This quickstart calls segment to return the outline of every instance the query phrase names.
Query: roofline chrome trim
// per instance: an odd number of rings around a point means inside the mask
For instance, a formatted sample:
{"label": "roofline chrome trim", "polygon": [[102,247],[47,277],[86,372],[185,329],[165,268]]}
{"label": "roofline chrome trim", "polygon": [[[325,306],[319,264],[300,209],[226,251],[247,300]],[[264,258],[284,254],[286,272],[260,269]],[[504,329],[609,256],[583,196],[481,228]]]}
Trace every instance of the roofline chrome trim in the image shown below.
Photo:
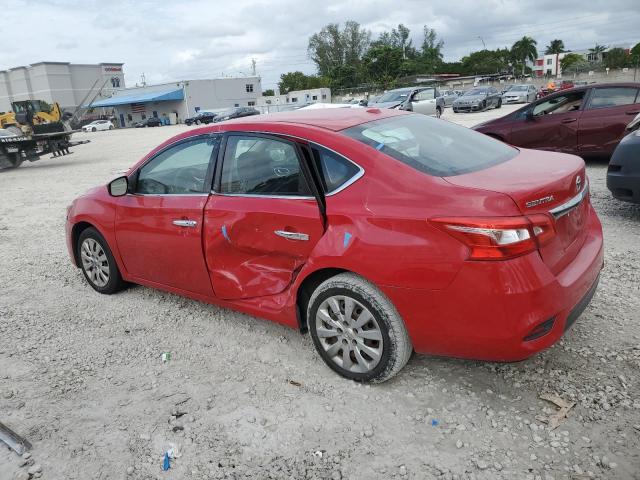
{"label": "roofline chrome trim", "polygon": [[550,210],[549,213],[554,216],[556,220],[569,213],[581,203],[587,195],[589,191],[589,181],[585,174],[585,185],[582,191],[578,194],[566,202]]}

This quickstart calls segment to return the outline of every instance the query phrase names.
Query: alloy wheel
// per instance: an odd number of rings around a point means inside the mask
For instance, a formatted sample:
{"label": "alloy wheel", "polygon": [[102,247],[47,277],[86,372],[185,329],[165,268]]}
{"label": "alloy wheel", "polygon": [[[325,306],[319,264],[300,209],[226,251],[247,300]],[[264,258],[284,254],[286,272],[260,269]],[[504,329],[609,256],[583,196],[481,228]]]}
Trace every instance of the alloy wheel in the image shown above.
{"label": "alloy wheel", "polygon": [[107,256],[102,246],[97,241],[92,238],[87,238],[82,243],[80,252],[82,264],[89,280],[98,287],[105,287],[109,281],[110,275],[110,268]]}
{"label": "alloy wheel", "polygon": [[319,306],[315,319],[317,336],[321,345],[331,362],[345,370],[355,373],[366,373],[374,369],[381,360],[384,346],[382,332],[378,323],[373,314],[362,303],[348,296],[337,295],[326,298]]}

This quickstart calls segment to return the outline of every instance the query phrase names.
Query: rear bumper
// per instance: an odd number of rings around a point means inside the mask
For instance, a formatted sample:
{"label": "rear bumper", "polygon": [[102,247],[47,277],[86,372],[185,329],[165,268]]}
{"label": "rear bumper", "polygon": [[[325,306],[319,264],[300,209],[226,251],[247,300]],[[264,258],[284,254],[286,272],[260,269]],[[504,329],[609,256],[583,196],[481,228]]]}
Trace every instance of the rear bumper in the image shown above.
{"label": "rear bumper", "polygon": [[415,350],[420,353],[493,361],[519,361],[549,347],[558,341],[584,310],[593,296],[603,264],[603,236],[599,220],[591,207],[588,235],[582,249],[568,266],[557,275],[553,275],[537,252],[503,262],[467,262],[445,291],[423,291],[390,287],[383,288],[398,310],[406,324]]}

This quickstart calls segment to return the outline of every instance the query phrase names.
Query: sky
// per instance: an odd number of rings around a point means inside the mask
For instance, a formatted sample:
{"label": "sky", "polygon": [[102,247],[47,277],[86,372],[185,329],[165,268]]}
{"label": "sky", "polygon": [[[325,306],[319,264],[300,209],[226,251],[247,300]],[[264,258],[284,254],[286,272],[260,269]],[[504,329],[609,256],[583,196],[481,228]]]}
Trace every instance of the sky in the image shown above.
{"label": "sky", "polygon": [[404,0],[267,0],[156,0],[152,1],[140,0],[1,0],[3,47],[0,51],[0,70],[43,61],[65,61],[79,63],[124,62],[126,86],[134,86],[144,73],[147,84],[182,80],[249,75],[253,58],[256,62],[256,71],[262,78],[263,89],[275,87],[282,73],[298,70],[308,74],[315,73],[315,66],[307,56],[308,38],[327,24],[354,20],[372,32],[372,39],[401,23],[409,27],[414,46],[421,45],[423,24],[434,28],[444,43],[443,53],[446,61],[454,61],[471,52],[487,48],[508,47],[525,34],[537,39],[539,53],[553,38],[561,38],[569,50],[587,49],[597,43],[607,45],[633,45],[640,42],[640,0]]}

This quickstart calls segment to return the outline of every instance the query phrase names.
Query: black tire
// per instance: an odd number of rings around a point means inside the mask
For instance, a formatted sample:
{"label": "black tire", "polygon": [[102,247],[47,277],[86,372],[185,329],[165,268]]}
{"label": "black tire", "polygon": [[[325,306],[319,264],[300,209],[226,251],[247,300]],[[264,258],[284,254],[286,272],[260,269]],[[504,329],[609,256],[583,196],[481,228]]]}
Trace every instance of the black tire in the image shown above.
{"label": "black tire", "polygon": [[[312,295],[307,308],[307,315],[309,330],[317,352],[328,366],[343,377],[360,382],[381,383],[395,376],[406,364],[412,354],[412,345],[405,326],[398,312],[391,302],[375,285],[352,273],[342,273],[327,280],[318,286]],[[324,302],[336,296],[348,299],[356,303],[348,321],[353,328],[348,328],[352,335],[360,329],[360,333],[375,331],[382,341],[359,338],[358,343],[353,339],[353,345],[363,345],[357,348],[360,358],[367,354],[365,342],[381,350],[378,362],[370,370],[363,372],[356,372],[346,369],[334,362],[321,342],[316,321],[321,321],[315,318]],[[345,354],[344,348],[340,342],[350,346],[349,341],[344,339],[345,333],[332,336],[335,342],[330,344],[329,351],[334,347],[340,347],[335,351],[341,353],[343,359]],[[356,322],[365,307],[369,311],[371,320],[355,329]],[[355,353],[347,353],[348,359],[351,363],[361,364],[357,359]],[[364,329],[369,325],[374,325],[374,330]],[[346,310],[346,304],[341,304],[340,308]],[[332,320],[332,325],[338,323]],[[342,332],[338,326],[337,331]],[[322,338],[326,339],[324,332]],[[338,335],[343,335],[342,340]]]}
{"label": "black tire", "polygon": [[97,131],[97,128],[96,127],[92,127],[92,130],[90,131],[95,132]]}
{"label": "black tire", "polygon": [[442,114],[442,109],[439,105],[436,109],[436,118],[440,118]]}
{"label": "black tire", "polygon": [[[78,239],[76,247],[77,256],[79,264],[85,278],[91,287],[98,292],[104,294],[112,294],[124,288],[125,284],[120,273],[116,262],[106,241],[100,233],[91,226],[82,231]],[[94,279],[94,275],[91,273],[94,269],[87,270],[83,256],[83,245],[87,242],[87,246],[91,249],[91,242],[96,242],[101,248],[106,258],[102,263],[102,266],[107,268],[108,272],[108,279],[104,285],[102,285]]]}
{"label": "black tire", "polygon": [[499,99],[496,107],[494,108],[498,109],[501,108],[502,104],[502,101],[503,100]]}
{"label": "black tire", "polygon": [[196,125],[200,125],[201,123],[201,121],[200,120],[196,120],[195,123]]}
{"label": "black tire", "polygon": [[113,130],[114,128],[113,124],[112,126],[111,124],[109,127],[109,130]]}

